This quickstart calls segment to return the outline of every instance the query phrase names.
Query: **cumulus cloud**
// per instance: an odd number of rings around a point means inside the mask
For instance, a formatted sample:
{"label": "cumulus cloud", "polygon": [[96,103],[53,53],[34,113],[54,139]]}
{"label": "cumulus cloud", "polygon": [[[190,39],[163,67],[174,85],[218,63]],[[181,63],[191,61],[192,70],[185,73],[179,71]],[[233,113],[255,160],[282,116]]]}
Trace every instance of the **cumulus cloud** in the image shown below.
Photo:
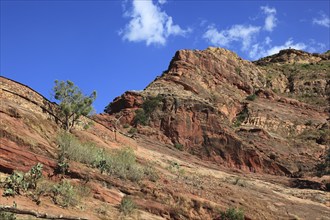
{"label": "cumulus cloud", "polygon": [[319,25],[322,26],[329,28],[330,26],[330,20],[329,16],[325,15],[327,14],[321,13],[320,17],[318,18],[313,18],[313,24]]}
{"label": "cumulus cloud", "polygon": [[214,45],[219,46],[228,46],[233,42],[241,42],[242,44],[242,50],[247,50],[251,44],[252,41],[259,32],[261,27],[249,25],[248,26],[242,25],[235,25],[230,28],[225,30],[219,31],[213,26],[209,26],[207,31],[204,33],[203,38],[207,40]]}
{"label": "cumulus cloud", "polygon": [[291,39],[288,39],[283,45],[275,46],[274,46],[267,50],[266,54],[267,56],[270,55],[278,53],[281,50],[290,48],[292,49],[303,50],[307,49],[307,45],[304,43],[293,43],[295,42]]}
{"label": "cumulus cloud", "polygon": [[158,0],[158,3],[160,4],[164,4],[168,1],[166,0]]}
{"label": "cumulus cloud", "polygon": [[[133,42],[144,42],[148,45],[154,44],[165,45],[168,37],[172,35],[173,36],[183,36],[187,34],[191,30],[187,29],[183,29],[178,25],[174,24],[172,17],[168,15],[163,11],[162,12],[158,5],[154,4],[152,0],[138,1],[140,0],[133,0],[132,5],[132,11],[125,11],[124,14],[132,19],[130,21],[120,33],[124,39]],[[159,0],[159,3],[163,4],[166,3],[166,0]]]}
{"label": "cumulus cloud", "polygon": [[266,16],[265,20],[264,29],[271,32],[275,28],[277,24],[277,20],[275,16],[276,14],[276,10],[275,8],[271,8],[267,6],[262,6],[261,9]]}

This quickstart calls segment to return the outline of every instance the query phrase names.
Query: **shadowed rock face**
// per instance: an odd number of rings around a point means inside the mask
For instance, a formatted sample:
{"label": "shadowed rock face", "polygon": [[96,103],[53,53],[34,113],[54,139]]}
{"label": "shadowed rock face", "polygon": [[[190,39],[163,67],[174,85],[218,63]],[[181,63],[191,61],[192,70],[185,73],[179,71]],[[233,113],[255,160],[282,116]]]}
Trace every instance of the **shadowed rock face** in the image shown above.
{"label": "shadowed rock face", "polygon": [[[157,96],[161,97],[156,108],[149,116],[148,126],[138,126],[139,133],[147,135],[163,142],[182,145],[183,149],[206,160],[210,160],[224,165],[254,172],[263,172],[281,175],[294,175],[312,170],[319,157],[324,151],[325,145],[316,143],[314,139],[306,141],[306,133],[310,130],[321,133],[329,133],[328,129],[322,130],[318,129],[327,123],[327,110],[324,103],[312,105],[294,99],[300,94],[307,94],[311,86],[319,87],[317,92],[313,94],[322,100],[326,100],[329,81],[329,56],[325,54],[310,54],[302,51],[292,50],[285,50],[276,55],[262,59],[253,63],[241,59],[233,52],[219,48],[209,48],[203,51],[195,50],[182,50],[177,52],[170,63],[168,70],[158,77],[141,92],[127,92],[110,103],[106,111],[111,115],[122,115],[121,122],[125,124],[133,124],[136,109],[143,107],[143,100],[147,100]],[[304,83],[317,73],[318,67],[320,73],[316,82]],[[305,65],[313,64],[312,69],[299,69],[301,62]],[[296,67],[294,76],[286,73],[286,69]]]}

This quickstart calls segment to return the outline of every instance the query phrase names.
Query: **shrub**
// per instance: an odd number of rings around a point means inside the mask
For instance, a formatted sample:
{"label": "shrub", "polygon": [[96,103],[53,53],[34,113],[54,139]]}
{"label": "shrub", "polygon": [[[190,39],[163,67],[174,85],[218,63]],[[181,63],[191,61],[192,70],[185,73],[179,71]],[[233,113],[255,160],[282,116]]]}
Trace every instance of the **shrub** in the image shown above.
{"label": "shrub", "polygon": [[104,149],[99,148],[95,144],[90,142],[82,143],[75,137],[72,134],[64,132],[59,135],[57,139],[57,142],[59,146],[58,165],[58,169],[61,173],[65,173],[68,168],[68,160],[71,160],[86,164],[95,167],[100,168],[101,172],[105,171],[106,167],[105,160],[105,154]]}
{"label": "shrub", "polygon": [[236,68],[235,66],[235,71],[239,76],[241,73],[241,68],[237,66]]}
{"label": "shrub", "polygon": [[330,147],[329,147],[326,152],[326,154],[323,162],[319,163],[316,167],[317,173],[318,176],[329,175],[330,173]]}
{"label": "shrub", "polygon": [[135,116],[133,120],[133,122],[135,126],[139,124],[143,125],[147,125],[148,121],[148,117],[143,109],[137,109],[135,112]]}
{"label": "shrub", "polygon": [[127,196],[124,196],[122,200],[119,208],[121,213],[123,213],[125,215],[129,215],[133,212],[136,207],[135,203],[132,200],[132,199]]}
{"label": "shrub", "polygon": [[146,115],[148,116],[156,109],[159,104],[161,100],[161,96],[157,95],[159,96],[148,98],[150,99],[145,100],[143,104],[142,103],[142,107]]}
{"label": "shrub", "polygon": [[123,128],[127,129],[125,128],[129,128],[129,124],[125,124],[124,123]]}
{"label": "shrub", "polygon": [[245,121],[248,116],[248,110],[245,106],[244,109],[237,115],[236,120],[235,120],[233,125],[236,127],[238,127]]}
{"label": "shrub", "polygon": [[142,105],[142,109],[137,109],[135,112],[135,116],[133,122],[135,126],[138,124],[145,125],[149,124],[148,123],[149,118],[152,112],[156,109],[159,104],[161,100],[161,96],[157,95],[159,96],[148,98],[147,101],[146,99]]}
{"label": "shrub", "polygon": [[150,165],[147,165],[144,169],[144,173],[150,181],[156,182],[159,178],[159,176],[156,171],[154,167]]}
{"label": "shrub", "polygon": [[52,189],[52,193],[51,197],[52,197],[54,203],[63,207],[73,206],[77,205],[78,201],[77,196],[77,191],[67,180],[63,180],[59,183],[54,185]]}
{"label": "shrub", "polygon": [[108,172],[113,175],[117,176],[123,179],[128,179],[132,181],[138,181],[143,178],[143,171],[141,167],[137,164],[136,159],[134,152],[131,148],[124,148],[115,152],[110,156],[107,159],[108,168]]}
{"label": "shrub", "polygon": [[221,220],[244,220],[244,214],[242,210],[233,208],[230,208],[225,211],[226,212],[221,212],[220,217],[221,215]]}
{"label": "shrub", "polygon": [[62,132],[59,136],[58,135],[57,142],[60,148],[59,157],[60,161],[63,157],[68,159],[87,164],[91,164],[95,161],[97,154],[100,149],[97,149],[96,145],[90,142],[82,143],[74,136],[71,134],[66,132]]}
{"label": "shrub", "polygon": [[135,134],[137,131],[137,129],[133,127],[127,132],[130,134]]}
{"label": "shrub", "polygon": [[137,163],[135,155],[132,149],[127,147],[119,150],[117,150],[111,153],[104,150],[91,143],[80,143],[79,140],[72,135],[68,133],[64,133],[59,136],[58,141],[60,148],[59,158],[59,162],[58,166],[63,164],[67,164],[68,159],[87,164],[93,167],[100,169],[101,173],[107,173],[118,177],[124,179],[128,179],[132,181],[137,181],[141,180],[144,176],[144,168]]}
{"label": "shrub", "polygon": [[42,177],[42,169],[43,165],[39,163],[38,164],[34,166],[26,173],[15,171],[11,175],[6,178],[4,185],[4,189],[5,189],[3,193],[4,196],[13,196],[20,193],[21,190],[26,191],[29,189],[36,189],[37,185],[37,181]]}
{"label": "shrub", "polygon": [[175,148],[181,151],[183,151],[183,145],[179,143],[175,143],[174,146]]}
{"label": "shrub", "polygon": [[246,100],[250,101],[254,101],[257,97],[257,95],[256,94],[252,94],[248,96],[247,95]]}
{"label": "shrub", "polygon": [[4,189],[3,196],[13,196],[17,194],[20,194],[20,190],[22,189],[22,183],[24,178],[24,174],[22,172],[14,171],[11,175],[6,178],[4,185]]}

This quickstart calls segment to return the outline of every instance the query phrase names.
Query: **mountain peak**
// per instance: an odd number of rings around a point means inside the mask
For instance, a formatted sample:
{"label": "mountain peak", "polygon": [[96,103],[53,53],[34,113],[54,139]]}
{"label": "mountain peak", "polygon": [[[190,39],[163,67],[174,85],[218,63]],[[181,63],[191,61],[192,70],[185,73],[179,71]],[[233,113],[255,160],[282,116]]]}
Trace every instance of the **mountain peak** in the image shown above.
{"label": "mountain peak", "polygon": [[291,64],[298,63],[304,64],[315,63],[324,60],[329,60],[330,58],[330,54],[325,53],[321,54],[315,53],[310,53],[305,51],[288,48],[290,49],[285,49],[280,51],[276,54],[262,58],[254,62],[255,63],[259,65],[267,65],[272,63],[285,64]]}

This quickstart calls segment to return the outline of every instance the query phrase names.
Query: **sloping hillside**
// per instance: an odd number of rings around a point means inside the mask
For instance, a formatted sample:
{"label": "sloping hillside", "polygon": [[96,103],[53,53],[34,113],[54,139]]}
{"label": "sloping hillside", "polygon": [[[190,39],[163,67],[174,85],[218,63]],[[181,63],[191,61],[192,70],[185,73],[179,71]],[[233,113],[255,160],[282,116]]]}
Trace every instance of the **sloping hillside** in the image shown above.
{"label": "sloping hillside", "polygon": [[[272,71],[286,78],[284,64],[274,62],[268,65],[248,62],[229,51],[217,48],[210,48],[204,51],[178,51],[166,71],[144,90],[127,92],[107,106],[107,113],[95,116],[92,127],[84,128],[84,124],[93,120],[84,117],[69,135],[61,130],[55,113],[57,106],[30,88],[17,82],[1,77],[0,110],[0,175],[1,185],[0,210],[17,203],[16,210],[23,212],[28,210],[59,217],[65,216],[69,219],[223,219],[227,209],[237,213],[243,212],[246,219],[327,219],[330,215],[329,176],[317,177],[316,165],[323,162],[329,142],[328,105],[305,103],[295,99],[294,93],[289,90],[277,91],[274,87],[281,77],[268,78]],[[14,179],[14,169],[26,173],[23,182],[30,184],[31,168],[38,163],[42,164],[43,177],[37,180],[36,187],[20,184],[15,188],[7,182]],[[328,58],[323,58],[312,65],[322,64],[326,70],[321,70],[320,79],[327,81],[324,97],[329,90],[329,69]],[[34,219],[33,215],[19,214],[19,219]],[[13,196],[8,189],[17,189]],[[62,148],[66,143],[69,148]],[[2,216],[10,216],[0,212]],[[64,154],[65,160],[60,159]]]}

